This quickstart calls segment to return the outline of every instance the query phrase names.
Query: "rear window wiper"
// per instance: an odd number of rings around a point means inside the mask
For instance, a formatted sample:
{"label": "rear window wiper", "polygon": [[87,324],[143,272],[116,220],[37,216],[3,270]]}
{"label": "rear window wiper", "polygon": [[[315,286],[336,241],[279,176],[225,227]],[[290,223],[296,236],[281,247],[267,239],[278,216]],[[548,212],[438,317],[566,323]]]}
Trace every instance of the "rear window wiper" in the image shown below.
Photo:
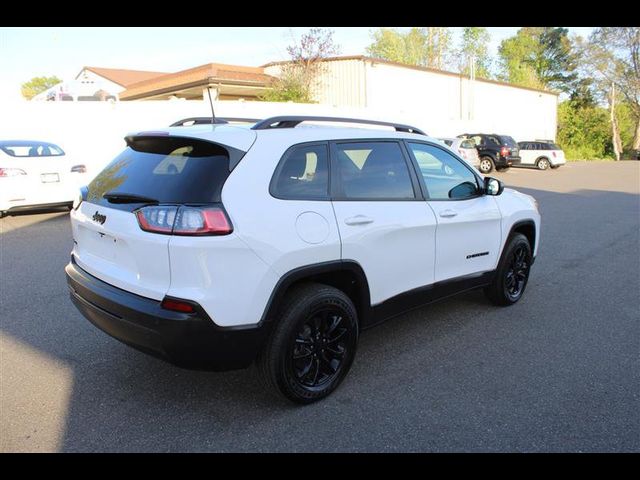
{"label": "rear window wiper", "polygon": [[108,192],[102,195],[102,197],[111,203],[115,203],[119,204],[124,203],[140,203],[153,204],[157,204],[160,202],[158,200],[140,195],[126,193],[114,192]]}

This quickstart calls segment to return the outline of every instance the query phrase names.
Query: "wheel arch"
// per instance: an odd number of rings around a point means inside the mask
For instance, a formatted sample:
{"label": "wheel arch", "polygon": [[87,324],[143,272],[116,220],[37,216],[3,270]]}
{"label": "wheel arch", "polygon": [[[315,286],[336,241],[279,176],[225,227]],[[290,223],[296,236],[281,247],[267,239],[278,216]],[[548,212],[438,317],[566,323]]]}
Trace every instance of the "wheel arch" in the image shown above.
{"label": "wheel arch", "polygon": [[316,282],[332,286],[344,292],[353,302],[358,314],[358,321],[361,327],[368,324],[372,313],[370,298],[370,292],[367,279],[363,269],[357,262],[347,260],[324,262],[296,268],[284,274],[277,283],[268,301],[260,322],[272,323],[276,320],[275,316],[288,292],[297,285],[307,282]]}
{"label": "wheel arch", "polygon": [[[508,239],[515,233],[520,233],[524,235],[528,239],[532,252],[535,252],[536,238],[536,234],[537,234],[535,222],[531,219],[517,221],[513,224],[508,234],[507,239]],[[507,241],[504,248],[502,249],[506,248]]]}

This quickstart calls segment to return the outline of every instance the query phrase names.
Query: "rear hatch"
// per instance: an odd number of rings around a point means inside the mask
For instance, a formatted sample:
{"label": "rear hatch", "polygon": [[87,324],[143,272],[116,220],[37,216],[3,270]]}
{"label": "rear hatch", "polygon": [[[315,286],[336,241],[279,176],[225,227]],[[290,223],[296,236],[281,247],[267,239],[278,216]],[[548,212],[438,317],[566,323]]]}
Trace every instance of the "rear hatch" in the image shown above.
{"label": "rear hatch", "polygon": [[[216,222],[218,218],[206,216],[212,212],[219,212],[222,188],[230,172],[230,161],[233,165],[245,152],[232,147],[184,136],[142,134],[126,138],[128,147],[91,182],[84,193],[84,199],[76,211],[72,211],[72,225],[74,241],[73,255],[78,265],[92,275],[112,285],[142,296],[159,300],[163,298],[170,285],[169,241],[179,220],[184,225],[183,234],[200,235],[204,231],[198,220]],[[207,209],[206,214],[200,215],[200,209]]]}
{"label": "rear hatch", "polygon": [[508,136],[501,136],[501,141],[502,139],[503,144],[509,151],[509,155],[514,157],[518,157],[519,156],[519,152],[520,150],[518,145],[512,137]]}

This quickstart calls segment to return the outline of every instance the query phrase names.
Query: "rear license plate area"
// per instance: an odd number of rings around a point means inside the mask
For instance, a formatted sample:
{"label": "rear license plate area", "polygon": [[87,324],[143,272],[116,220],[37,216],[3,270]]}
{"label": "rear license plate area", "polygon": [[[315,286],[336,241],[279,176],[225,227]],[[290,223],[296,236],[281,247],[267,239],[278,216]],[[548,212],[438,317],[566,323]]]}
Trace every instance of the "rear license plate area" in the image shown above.
{"label": "rear license plate area", "polygon": [[41,174],[41,182],[44,183],[56,183],[60,181],[58,173],[43,173],[45,174]]}

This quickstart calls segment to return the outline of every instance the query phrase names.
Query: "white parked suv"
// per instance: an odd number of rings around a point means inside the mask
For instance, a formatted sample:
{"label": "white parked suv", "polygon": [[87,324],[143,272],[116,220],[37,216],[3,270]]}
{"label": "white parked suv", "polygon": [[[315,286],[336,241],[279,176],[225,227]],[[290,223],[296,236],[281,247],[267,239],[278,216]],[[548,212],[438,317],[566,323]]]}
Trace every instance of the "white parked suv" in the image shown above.
{"label": "white parked suv", "polygon": [[[186,368],[221,370],[249,367],[256,360],[269,383],[290,400],[306,404],[325,397],[338,386],[352,366],[360,331],[402,313],[455,293],[481,287],[495,305],[512,305],[522,297],[539,246],[540,216],[534,198],[504,187],[500,181],[480,175],[448,148],[411,126],[359,120],[322,117],[273,117],[245,127],[220,124],[170,128],[126,136],[127,148],[83,190],[70,215],[74,244],[66,274],[73,303],[94,325],[126,344]],[[387,129],[319,125],[326,121],[386,125]],[[303,123],[316,122],[307,129]]]}

